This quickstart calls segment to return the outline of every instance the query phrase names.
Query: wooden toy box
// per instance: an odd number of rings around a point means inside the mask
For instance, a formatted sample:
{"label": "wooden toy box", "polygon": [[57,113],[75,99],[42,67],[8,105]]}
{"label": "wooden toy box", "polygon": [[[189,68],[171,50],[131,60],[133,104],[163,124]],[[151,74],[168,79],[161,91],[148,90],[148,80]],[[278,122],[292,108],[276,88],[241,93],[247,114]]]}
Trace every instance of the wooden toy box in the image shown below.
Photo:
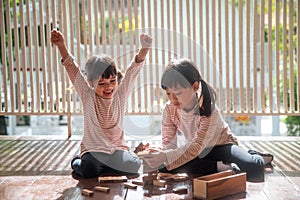
{"label": "wooden toy box", "polygon": [[209,175],[196,178],[193,179],[193,195],[195,198],[206,199],[214,199],[242,192],[246,192],[246,173],[242,173],[234,175],[233,175],[231,170],[227,170],[229,171],[226,171]]}

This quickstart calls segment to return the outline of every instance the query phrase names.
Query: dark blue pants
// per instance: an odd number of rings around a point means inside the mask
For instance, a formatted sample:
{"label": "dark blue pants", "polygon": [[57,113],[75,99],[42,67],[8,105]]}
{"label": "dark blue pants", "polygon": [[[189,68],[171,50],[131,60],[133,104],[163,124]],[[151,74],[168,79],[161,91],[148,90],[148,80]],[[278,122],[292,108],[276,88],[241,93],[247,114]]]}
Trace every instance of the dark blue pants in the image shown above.
{"label": "dark blue pants", "polygon": [[109,154],[100,152],[90,152],[86,153],[80,158],[76,158],[72,160],[71,165],[73,170],[79,175],[85,178],[97,177],[103,174],[137,174],[142,162],[140,160],[136,155],[126,151],[116,150],[113,154]]}
{"label": "dark blue pants", "polygon": [[246,150],[239,146],[234,144],[227,144],[205,149],[198,157],[191,161],[173,170],[169,171],[165,168],[163,168],[159,171],[166,172],[176,173],[180,172],[193,173],[198,172],[195,174],[201,174],[205,175],[217,172],[216,162],[221,161],[231,163],[235,163],[239,167],[242,172],[246,172],[248,181],[264,181],[264,161],[262,157],[258,155],[253,155],[249,154]]}

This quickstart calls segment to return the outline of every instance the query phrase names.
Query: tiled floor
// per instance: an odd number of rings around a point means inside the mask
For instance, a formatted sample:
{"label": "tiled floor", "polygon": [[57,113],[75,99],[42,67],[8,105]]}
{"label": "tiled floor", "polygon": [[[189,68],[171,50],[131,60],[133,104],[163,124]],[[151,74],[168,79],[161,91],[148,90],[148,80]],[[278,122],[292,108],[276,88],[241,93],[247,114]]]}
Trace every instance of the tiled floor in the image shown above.
{"label": "tiled floor", "polygon": [[[35,136],[0,136],[0,200],[13,199],[77,199],[125,199],[126,190],[119,184],[112,184],[108,185],[111,189],[110,194],[95,192],[93,197],[86,197],[81,195],[81,188],[87,188],[92,189],[97,183],[97,179],[84,179],[76,180],[71,176],[70,159],[78,152],[80,140],[77,138],[72,138],[68,140],[62,137],[42,136],[39,137]],[[300,138],[280,137],[239,137],[240,145],[248,149],[256,149],[260,151],[268,151],[274,154],[273,168],[267,168],[265,182],[261,183],[253,183],[247,182],[247,193],[231,196],[222,199],[300,199]],[[126,199],[193,199],[192,194],[192,185],[190,181],[180,183],[176,183],[164,189],[139,187],[135,190],[128,190]],[[188,194],[184,195],[177,195],[172,193],[172,187],[178,187],[182,185],[188,186]],[[132,147],[136,146],[140,141],[136,139],[128,139],[128,144]],[[151,143],[160,143],[156,138],[152,138]]]}

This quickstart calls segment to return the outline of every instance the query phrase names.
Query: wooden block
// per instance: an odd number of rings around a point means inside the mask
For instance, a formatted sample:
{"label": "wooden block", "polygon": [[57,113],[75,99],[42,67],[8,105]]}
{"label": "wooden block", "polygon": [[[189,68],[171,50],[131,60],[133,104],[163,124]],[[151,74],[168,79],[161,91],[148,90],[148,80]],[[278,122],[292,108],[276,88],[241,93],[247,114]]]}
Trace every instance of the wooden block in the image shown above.
{"label": "wooden block", "polygon": [[90,190],[86,189],[82,189],[82,193],[81,191],[82,195],[89,196],[93,196],[94,192]]}
{"label": "wooden block", "polygon": [[177,187],[179,188],[174,188],[173,191],[174,193],[179,194],[187,194],[188,192],[187,188],[185,187]]}
{"label": "wooden block", "polygon": [[145,183],[141,180],[132,180],[132,182],[133,184],[143,186],[144,184]]}
{"label": "wooden block", "polygon": [[137,185],[130,183],[123,183],[124,187],[130,189],[137,189]]}
{"label": "wooden block", "polygon": [[166,181],[165,180],[161,180],[155,179],[157,180],[153,180],[153,185],[160,187],[165,187],[166,185]]}
{"label": "wooden block", "polygon": [[208,199],[214,199],[219,198],[237,193],[244,192],[246,191],[246,173],[242,173],[234,175],[232,175],[232,171],[230,170],[206,176],[200,177],[193,179],[193,194],[195,198]]}
{"label": "wooden block", "polygon": [[189,176],[185,173],[178,173],[180,174],[175,174],[171,177],[174,179],[172,180],[176,182],[185,181],[189,179]]}
{"label": "wooden block", "polygon": [[174,181],[176,182],[185,181],[189,179],[189,176],[185,173],[172,174],[168,173],[159,173],[158,175],[158,179],[164,180],[167,181]]}
{"label": "wooden block", "polygon": [[98,177],[98,182],[101,183],[118,183],[127,182],[127,177],[125,176],[105,176],[101,177]]}
{"label": "wooden block", "polygon": [[110,189],[109,187],[97,186],[93,189],[95,189],[97,191],[109,193]]}

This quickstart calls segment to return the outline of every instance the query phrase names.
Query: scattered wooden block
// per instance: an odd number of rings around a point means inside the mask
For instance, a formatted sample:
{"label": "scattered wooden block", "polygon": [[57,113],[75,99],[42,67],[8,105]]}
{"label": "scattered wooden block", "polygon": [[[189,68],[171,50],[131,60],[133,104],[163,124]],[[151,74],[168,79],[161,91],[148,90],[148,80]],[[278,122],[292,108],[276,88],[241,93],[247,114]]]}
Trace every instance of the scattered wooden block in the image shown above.
{"label": "scattered wooden block", "polygon": [[167,181],[174,181],[176,182],[185,181],[189,179],[189,176],[185,173],[172,174],[168,173],[159,173],[158,175],[158,179],[164,180]]}
{"label": "scattered wooden block", "polygon": [[145,183],[141,180],[132,180],[132,182],[133,184],[143,186],[144,184]]}
{"label": "scattered wooden block", "polygon": [[82,195],[89,196],[93,196],[94,192],[88,189],[82,189],[82,193],[81,191]]}
{"label": "scattered wooden block", "polygon": [[98,177],[98,182],[101,183],[118,183],[127,182],[127,177],[125,176],[105,176],[101,177]]}
{"label": "scattered wooden block", "polygon": [[165,187],[166,185],[166,181],[165,180],[161,180],[155,179],[157,180],[153,180],[153,185],[160,187]]}
{"label": "scattered wooden block", "polygon": [[95,191],[97,191],[109,193],[110,189],[109,187],[97,186],[93,189],[95,189]]}
{"label": "scattered wooden block", "polygon": [[214,199],[246,191],[246,173],[242,173],[234,175],[233,175],[231,170],[230,170],[218,173],[200,177],[193,179],[193,194],[195,198],[208,199]]}
{"label": "scattered wooden block", "polygon": [[187,194],[188,192],[187,188],[185,187],[177,187],[179,188],[174,188],[173,191],[174,193],[179,194]]}
{"label": "scattered wooden block", "polygon": [[185,181],[189,179],[189,176],[185,173],[178,173],[180,174],[175,174],[171,177],[174,179],[172,180],[177,182],[184,181]]}
{"label": "scattered wooden block", "polygon": [[137,189],[137,185],[130,183],[123,183],[124,187],[130,189]]}

